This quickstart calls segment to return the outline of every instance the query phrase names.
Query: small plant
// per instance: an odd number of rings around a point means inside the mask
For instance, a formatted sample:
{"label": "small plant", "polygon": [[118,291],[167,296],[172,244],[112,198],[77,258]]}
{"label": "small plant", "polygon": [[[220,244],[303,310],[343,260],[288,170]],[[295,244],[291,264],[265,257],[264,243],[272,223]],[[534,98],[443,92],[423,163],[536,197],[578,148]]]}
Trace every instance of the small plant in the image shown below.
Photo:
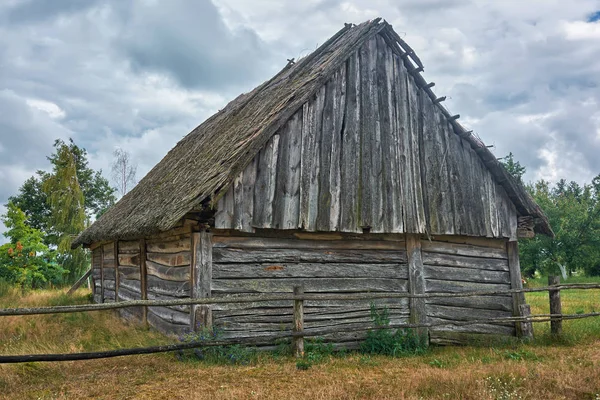
{"label": "small plant", "polygon": [[428,363],[433,367],[439,368],[443,368],[447,367],[447,362],[438,359],[434,359]]}
{"label": "small plant", "polygon": [[313,363],[308,360],[303,358],[300,359],[298,359],[296,363],[296,368],[299,370],[307,370],[311,368]]}
{"label": "small plant", "polygon": [[426,343],[416,334],[414,330],[404,329],[399,329],[395,330],[386,327],[390,325],[389,311],[386,306],[381,310],[377,309],[374,303],[371,303],[371,316],[373,323],[377,329],[368,331],[366,339],[361,345],[361,352],[368,354],[376,354],[387,355],[395,357],[408,355],[423,354],[426,350]]}
{"label": "small plant", "polygon": [[[200,346],[191,350],[180,350],[177,354],[177,358],[182,361],[200,361],[212,364],[224,364],[247,365],[255,362],[257,357],[255,348],[238,345],[222,346],[206,346],[204,347]],[[180,336],[179,339],[182,343],[209,342],[217,340],[221,333],[215,328],[211,329],[202,329],[197,332],[191,332]]]}
{"label": "small plant", "polygon": [[502,353],[503,358],[516,361],[531,360],[538,360],[539,358],[536,354],[529,351],[523,350],[519,350],[513,351],[507,350]]}

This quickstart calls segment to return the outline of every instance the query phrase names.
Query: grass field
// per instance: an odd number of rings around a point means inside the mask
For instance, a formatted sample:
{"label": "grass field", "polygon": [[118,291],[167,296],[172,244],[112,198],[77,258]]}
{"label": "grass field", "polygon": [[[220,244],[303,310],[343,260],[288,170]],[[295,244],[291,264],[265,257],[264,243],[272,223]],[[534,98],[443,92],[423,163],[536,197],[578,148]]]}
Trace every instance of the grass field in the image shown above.
{"label": "grass field", "polygon": [[[535,324],[536,340],[527,344],[519,343],[494,347],[433,347],[424,355],[399,358],[363,355],[356,353],[325,357],[307,370],[297,370],[295,358],[260,353],[248,365],[227,365],[193,361],[180,361],[172,354],[145,355],[76,362],[0,365],[0,398],[15,399],[43,399],[84,398],[117,399],[126,398],[155,399],[383,399],[600,399],[600,317],[565,322],[563,339],[557,340],[550,337],[548,324]],[[138,327],[125,325],[110,311],[24,317],[0,317],[0,354],[76,352],[171,343],[173,339]],[[0,307],[86,303],[90,294],[82,290],[72,297],[66,297],[62,291],[36,291],[23,295],[13,290],[0,292]],[[562,291],[563,313],[581,313],[600,310],[600,291],[571,291]],[[526,295],[534,314],[548,313],[547,293],[534,293]],[[532,281],[529,286],[542,286],[544,281]]]}

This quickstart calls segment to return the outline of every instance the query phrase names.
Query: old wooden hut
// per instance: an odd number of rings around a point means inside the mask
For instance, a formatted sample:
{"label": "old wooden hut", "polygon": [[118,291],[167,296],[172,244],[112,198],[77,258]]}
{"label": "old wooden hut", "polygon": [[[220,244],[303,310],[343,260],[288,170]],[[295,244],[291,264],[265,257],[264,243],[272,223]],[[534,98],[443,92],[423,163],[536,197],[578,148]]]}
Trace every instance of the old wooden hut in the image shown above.
{"label": "old wooden hut", "polygon": [[[385,21],[378,19],[355,25],[348,24],[315,51],[296,62],[291,61],[278,74],[249,93],[242,94],[183,138],[129,193],[78,237],[75,243],[92,249],[95,302],[153,299],[195,298],[290,292],[295,285],[303,285],[307,293],[413,293],[500,290],[522,287],[516,238],[522,235],[553,234],[545,216],[520,184],[503,167],[485,145],[456,121],[420,74],[424,67],[415,53]],[[163,307],[124,311],[128,316],[142,319],[163,332],[179,333],[203,325],[217,327],[224,337],[263,335],[292,328],[292,309],[289,301],[257,304]],[[376,304],[388,307],[392,323],[453,321],[521,315],[525,298],[521,294],[484,297],[382,300]],[[305,330],[339,326],[339,333],[331,337],[338,342],[355,343],[361,334],[345,333],[344,326],[370,323],[369,301],[315,301],[306,303]],[[431,342],[455,342],[477,335],[517,335],[519,328],[507,323],[432,327],[429,332]]]}

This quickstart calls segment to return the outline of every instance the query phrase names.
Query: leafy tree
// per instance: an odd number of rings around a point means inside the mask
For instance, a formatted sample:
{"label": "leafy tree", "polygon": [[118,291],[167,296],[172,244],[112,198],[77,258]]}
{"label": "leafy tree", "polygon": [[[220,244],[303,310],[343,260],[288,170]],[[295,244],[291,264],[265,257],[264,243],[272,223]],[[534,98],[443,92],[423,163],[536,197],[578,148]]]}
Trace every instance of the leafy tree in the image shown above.
{"label": "leafy tree", "polygon": [[78,174],[78,164],[77,160],[78,154],[73,147],[61,142],[57,142],[58,146],[56,153],[51,159],[53,166],[52,172],[46,176],[43,186],[43,190],[47,196],[50,209],[50,221],[59,238],[57,243],[59,255],[59,259],[70,272],[68,277],[75,280],[86,269],[87,257],[83,249],[71,249],[72,240],[86,227],[86,219],[84,199],[84,194],[79,183]]}
{"label": "leafy tree", "polygon": [[[90,218],[97,217],[107,210],[115,201],[114,189],[110,187],[109,182],[102,176],[101,171],[95,171],[89,167],[87,159],[87,150],[76,145],[71,138],[67,144],[59,139],[54,142],[55,152],[47,158],[55,169],[60,162],[60,150],[66,147],[74,157],[77,179],[84,197],[84,203],[85,214]],[[19,190],[19,194],[8,199],[18,206],[26,215],[28,224],[44,233],[44,240],[46,244],[58,245],[59,239],[59,234],[54,227],[51,220],[51,208],[47,193],[42,187],[52,175],[43,171],[38,171],[36,175],[26,180]]]}
{"label": "leafy tree", "polygon": [[522,178],[526,171],[526,168],[520,164],[520,162],[514,160],[514,156],[511,151],[508,156],[504,157],[501,161],[504,166],[511,175],[521,182],[522,182]]}
{"label": "leafy tree", "polygon": [[55,252],[51,250],[43,243],[41,231],[26,224],[26,215],[12,202],[8,202],[7,211],[1,218],[8,230],[4,234],[11,242],[0,246],[0,277],[9,282],[15,283],[23,288],[35,288],[44,287],[50,284],[57,285],[61,283],[67,271],[62,268],[55,260]]}

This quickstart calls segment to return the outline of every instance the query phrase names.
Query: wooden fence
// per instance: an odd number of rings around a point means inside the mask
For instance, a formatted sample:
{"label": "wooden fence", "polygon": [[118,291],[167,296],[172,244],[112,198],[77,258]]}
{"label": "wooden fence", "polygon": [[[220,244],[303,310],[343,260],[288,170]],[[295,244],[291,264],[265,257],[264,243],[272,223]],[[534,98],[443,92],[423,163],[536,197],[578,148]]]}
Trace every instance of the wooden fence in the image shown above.
{"label": "wooden fence", "polygon": [[[375,300],[379,299],[468,297],[537,292],[549,292],[550,306],[550,314],[543,314],[461,321],[450,321],[423,323],[393,324],[379,326],[360,324],[344,325],[344,332],[352,332],[381,329],[407,329],[428,328],[447,325],[462,326],[485,323],[508,323],[512,322],[530,326],[534,322],[551,322],[551,334],[560,335],[562,330],[562,321],[600,316],[600,312],[576,314],[562,314],[561,309],[560,291],[568,289],[600,289],[600,284],[560,284],[559,278],[549,276],[549,286],[538,288],[514,289],[499,291],[483,291],[452,293],[438,293],[416,294],[405,293],[387,294],[370,293],[362,294],[305,294],[302,287],[294,287],[293,294],[263,295],[228,298],[213,298],[166,300],[138,300],[113,303],[27,308],[10,308],[0,309],[0,316],[17,316],[96,311],[142,306],[204,305],[230,303],[246,303],[276,301],[293,301],[294,327],[292,331],[251,338],[241,338],[222,341],[215,340],[173,344],[160,346],[93,352],[61,354],[43,354],[0,356],[0,363],[15,363],[41,361],[68,361],[115,357],[129,355],[167,352],[194,348],[231,345],[235,344],[272,345],[277,339],[292,338],[295,356],[301,356],[304,351],[304,338],[321,336],[339,332],[339,328],[325,328],[310,332],[304,332],[304,302],[314,300]],[[522,326],[522,331],[526,332],[532,329]]]}

